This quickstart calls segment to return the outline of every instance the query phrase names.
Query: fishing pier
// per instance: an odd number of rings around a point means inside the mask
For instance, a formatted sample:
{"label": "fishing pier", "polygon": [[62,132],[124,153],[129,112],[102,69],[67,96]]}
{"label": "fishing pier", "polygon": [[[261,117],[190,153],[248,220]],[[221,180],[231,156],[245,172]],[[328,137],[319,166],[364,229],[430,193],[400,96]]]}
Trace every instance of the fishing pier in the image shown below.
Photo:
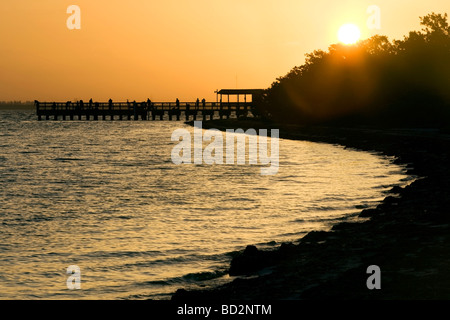
{"label": "fishing pier", "polygon": [[[149,99],[143,102],[115,102],[110,99],[108,102],[95,102],[91,100],[87,102],[81,100],[74,102],[70,101],[64,102],[45,102],[35,101],[36,114],[39,120],[141,120],[163,120],[165,115],[168,115],[168,120],[184,120],[188,121],[192,118],[193,120],[202,119],[212,119],[217,114],[221,119],[233,116],[238,117],[242,117],[246,116],[250,113],[254,114],[263,92],[261,89],[223,89],[215,91],[216,95],[216,102],[207,102],[203,99],[192,102],[180,102],[178,99],[174,102],[154,102]],[[236,100],[230,102],[230,96]],[[225,95],[226,101],[223,100]]]}

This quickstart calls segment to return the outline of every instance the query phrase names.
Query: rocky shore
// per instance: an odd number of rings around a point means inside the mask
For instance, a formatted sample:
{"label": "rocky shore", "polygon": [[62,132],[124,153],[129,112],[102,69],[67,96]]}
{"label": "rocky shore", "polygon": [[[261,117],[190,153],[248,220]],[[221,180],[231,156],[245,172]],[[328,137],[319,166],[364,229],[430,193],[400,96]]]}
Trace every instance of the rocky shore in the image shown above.
{"label": "rocky shore", "polygon": [[[176,301],[189,300],[225,300],[348,299],[450,299],[450,194],[449,171],[450,134],[436,130],[402,129],[404,130],[357,128],[310,127],[285,126],[248,120],[214,120],[203,122],[203,127],[220,129],[233,128],[280,128],[280,138],[296,139],[337,144],[360,150],[373,151],[396,157],[395,163],[408,165],[408,173],[419,178],[405,188],[394,187],[383,201],[376,208],[363,210],[359,216],[370,218],[362,222],[345,222],[335,225],[330,232],[312,232],[303,237],[298,244],[283,244],[278,250],[266,251],[250,246],[232,260],[229,271],[230,275],[242,275],[226,285],[212,289],[195,291],[178,290],[171,299]],[[369,276],[366,269],[371,265],[378,265],[381,271],[381,290],[368,290],[366,283]]]}

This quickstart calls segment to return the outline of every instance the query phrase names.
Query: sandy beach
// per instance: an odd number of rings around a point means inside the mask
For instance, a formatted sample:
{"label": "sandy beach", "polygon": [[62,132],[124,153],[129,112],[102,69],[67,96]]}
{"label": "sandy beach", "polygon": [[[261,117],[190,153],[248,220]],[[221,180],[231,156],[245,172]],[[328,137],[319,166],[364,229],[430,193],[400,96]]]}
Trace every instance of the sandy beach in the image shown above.
{"label": "sandy beach", "polygon": [[[302,299],[447,299],[450,295],[450,277],[448,270],[450,266],[449,164],[450,134],[438,130],[307,127],[285,126],[248,120],[216,120],[203,122],[203,127],[220,129],[233,128],[280,128],[280,137],[336,144],[364,151],[373,151],[396,157],[395,163],[407,165],[408,173],[418,178],[406,188],[394,187],[376,208],[362,210],[360,217],[369,218],[362,222],[344,222],[334,226],[330,232],[310,232],[296,244],[283,244],[278,250],[264,251],[250,245],[231,261],[229,275],[240,276],[230,283],[214,289],[198,291],[178,290],[172,298],[177,301],[188,300],[249,300],[258,299],[271,300]],[[371,265],[378,265],[381,271],[381,290],[368,290],[366,283],[369,276],[366,269]]]}

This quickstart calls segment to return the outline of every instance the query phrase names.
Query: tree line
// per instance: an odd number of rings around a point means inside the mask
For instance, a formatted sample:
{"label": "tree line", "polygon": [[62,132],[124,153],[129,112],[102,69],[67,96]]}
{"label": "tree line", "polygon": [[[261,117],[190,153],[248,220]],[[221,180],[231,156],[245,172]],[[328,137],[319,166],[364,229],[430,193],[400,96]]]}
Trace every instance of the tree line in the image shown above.
{"label": "tree line", "polygon": [[332,44],[327,51],[317,50],[306,55],[305,63],[292,69],[289,73],[277,79],[265,92],[259,110],[263,116],[278,122],[302,124],[363,124],[385,126],[415,126],[424,127],[448,126],[450,122],[450,29],[446,14],[432,13],[420,18],[422,30],[412,31],[402,40],[389,40],[387,36],[377,35],[353,45]]}

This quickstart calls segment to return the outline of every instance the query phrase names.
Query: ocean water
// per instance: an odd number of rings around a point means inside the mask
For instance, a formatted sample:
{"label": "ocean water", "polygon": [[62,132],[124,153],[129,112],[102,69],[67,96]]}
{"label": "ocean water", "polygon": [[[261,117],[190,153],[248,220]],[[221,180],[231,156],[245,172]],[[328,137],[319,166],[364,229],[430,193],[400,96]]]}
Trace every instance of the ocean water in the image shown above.
{"label": "ocean water", "polygon": [[[261,176],[259,165],[174,165],[171,160],[171,151],[175,144],[171,139],[172,132],[179,128],[193,129],[182,122],[156,121],[38,121],[33,111],[0,111],[0,299],[168,299],[176,289],[205,287],[233,280],[225,274],[233,253],[252,243],[262,248],[275,247],[286,241],[296,241],[311,230],[327,230],[341,220],[354,219],[363,208],[374,206],[386,196],[385,192],[395,185],[406,185],[412,178],[406,175],[405,168],[392,164],[393,159],[373,153],[356,151],[333,145],[280,139],[280,165],[277,175]],[[81,273],[80,290],[69,290],[66,283],[69,276],[66,271],[70,265],[79,266]]]}

